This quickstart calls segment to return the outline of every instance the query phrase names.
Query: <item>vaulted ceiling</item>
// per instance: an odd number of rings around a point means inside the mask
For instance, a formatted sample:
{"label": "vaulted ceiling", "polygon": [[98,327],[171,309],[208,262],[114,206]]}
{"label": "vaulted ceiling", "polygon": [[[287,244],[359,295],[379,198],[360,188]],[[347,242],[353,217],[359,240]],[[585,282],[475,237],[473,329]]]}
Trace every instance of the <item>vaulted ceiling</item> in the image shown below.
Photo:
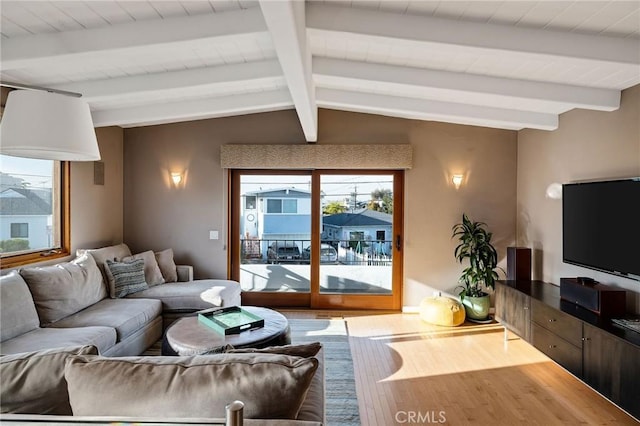
{"label": "vaulted ceiling", "polygon": [[91,108],[95,125],[130,127],[295,108],[307,142],[318,139],[318,108],[324,108],[517,130],[525,128],[552,130],[558,126],[558,115],[574,108],[609,111],[619,108],[621,90],[640,83],[640,1],[288,1],[284,0],[102,1],[1,1],[0,79],[7,81],[82,93]]}

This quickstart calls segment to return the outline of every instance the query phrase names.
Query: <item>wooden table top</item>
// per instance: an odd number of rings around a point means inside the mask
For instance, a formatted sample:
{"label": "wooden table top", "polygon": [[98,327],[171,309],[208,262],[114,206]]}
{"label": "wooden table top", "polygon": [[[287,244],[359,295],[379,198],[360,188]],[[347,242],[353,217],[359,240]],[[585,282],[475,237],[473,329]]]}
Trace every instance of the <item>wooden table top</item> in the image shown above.
{"label": "wooden table top", "polygon": [[276,311],[266,308],[250,306],[242,306],[242,308],[264,319],[265,325],[260,328],[244,331],[238,334],[224,336],[199,321],[197,316],[184,317],[178,320],[167,329],[163,340],[163,354],[172,355],[172,351],[180,355],[194,355],[217,352],[226,345],[231,345],[235,348],[245,348],[250,347],[255,348],[267,346],[272,341],[277,342],[281,336],[289,334],[289,325],[286,317]]}

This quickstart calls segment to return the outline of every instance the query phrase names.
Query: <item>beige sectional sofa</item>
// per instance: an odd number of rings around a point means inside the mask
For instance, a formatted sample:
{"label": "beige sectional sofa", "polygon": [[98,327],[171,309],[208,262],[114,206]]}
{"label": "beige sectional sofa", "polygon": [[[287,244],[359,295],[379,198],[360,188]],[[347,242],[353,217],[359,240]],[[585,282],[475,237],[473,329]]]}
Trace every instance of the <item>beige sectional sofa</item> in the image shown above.
{"label": "beige sectional sofa", "polygon": [[163,328],[178,317],[211,307],[241,305],[240,288],[238,282],[212,279],[194,280],[191,266],[173,266],[175,277],[181,281],[160,283],[147,289],[118,298],[109,298],[109,276],[105,269],[106,259],[125,259],[133,255],[125,243],[94,250],[78,250],[78,256],[72,261],[50,266],[20,269],[0,278],[0,354],[9,354],[61,347],[84,345],[95,345],[102,356],[122,356],[139,355],[161,337]]}
{"label": "beige sectional sofa", "polygon": [[[128,247],[122,244],[93,250],[79,250],[73,261],[50,266],[13,271],[0,279],[0,424],[111,424],[118,422],[189,424],[226,424],[222,414],[229,399],[242,399],[248,414],[261,420],[246,420],[249,425],[293,426],[320,425],[324,423],[324,373],[322,349],[308,356],[299,353],[301,347],[278,348],[271,354],[269,348],[253,353],[249,350],[239,350],[235,353],[184,357],[147,357],[139,355],[162,336],[163,328],[177,318],[209,307],[240,305],[240,288],[238,282],[223,280],[194,280],[192,267],[175,265],[171,254],[165,251],[155,255],[158,265],[151,270],[146,267],[155,262],[145,262],[143,281],[151,283],[127,295],[128,275],[119,276],[106,265],[107,261],[133,259],[131,263],[154,256],[148,252],[132,255]],[[118,288],[119,279],[125,284]]]}

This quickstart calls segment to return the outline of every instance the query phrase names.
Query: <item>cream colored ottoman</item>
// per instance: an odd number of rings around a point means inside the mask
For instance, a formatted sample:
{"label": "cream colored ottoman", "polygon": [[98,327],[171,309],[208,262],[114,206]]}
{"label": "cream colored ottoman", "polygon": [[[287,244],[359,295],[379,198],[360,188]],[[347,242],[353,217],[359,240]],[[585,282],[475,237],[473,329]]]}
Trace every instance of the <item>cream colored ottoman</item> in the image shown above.
{"label": "cream colored ottoman", "polygon": [[421,319],[428,323],[441,326],[457,326],[461,324],[465,321],[465,310],[463,305],[457,300],[447,297],[437,296],[439,297],[428,297],[422,300],[419,311]]}

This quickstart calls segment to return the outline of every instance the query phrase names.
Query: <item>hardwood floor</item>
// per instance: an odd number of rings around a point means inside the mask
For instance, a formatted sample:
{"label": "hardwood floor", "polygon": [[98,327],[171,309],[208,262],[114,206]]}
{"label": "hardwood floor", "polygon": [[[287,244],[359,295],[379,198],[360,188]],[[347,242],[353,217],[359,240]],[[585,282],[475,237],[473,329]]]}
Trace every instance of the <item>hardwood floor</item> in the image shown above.
{"label": "hardwood floor", "polygon": [[454,425],[512,425],[519,424],[560,425],[586,425],[639,424],[630,416],[560,367],[532,346],[510,332],[505,340],[504,328],[497,323],[483,325],[466,323],[456,329],[429,325],[421,321],[417,314],[359,312],[349,311],[307,311],[283,310],[284,314],[291,318],[345,318],[348,326],[358,395],[360,416],[363,425],[385,425],[444,423]]}

